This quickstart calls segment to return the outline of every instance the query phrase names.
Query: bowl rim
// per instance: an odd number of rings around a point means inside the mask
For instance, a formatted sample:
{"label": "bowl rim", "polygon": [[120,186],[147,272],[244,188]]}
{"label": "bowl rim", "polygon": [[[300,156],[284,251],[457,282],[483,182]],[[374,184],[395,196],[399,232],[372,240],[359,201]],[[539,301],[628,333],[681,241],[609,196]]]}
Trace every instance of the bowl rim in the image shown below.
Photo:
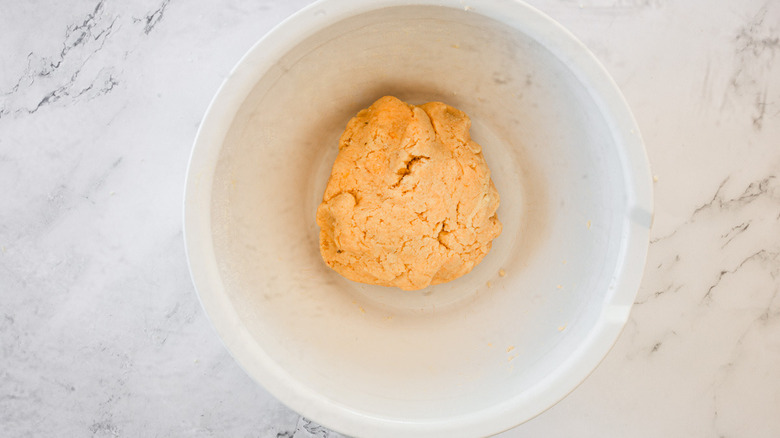
{"label": "bowl rim", "polygon": [[[485,436],[505,431],[537,416],[564,398],[589,376],[612,348],[627,321],[642,278],[647,255],[653,211],[652,179],[648,160],[638,126],[622,93],[603,65],[572,33],[536,8],[517,0],[482,0],[469,7],[461,0],[319,0],[303,8],[280,23],[250,48],[226,77],[208,107],[195,138],[187,169],[184,194],[183,233],[186,255],[191,277],[203,310],[228,351],[246,373],[287,406],[324,426],[354,436]],[[212,239],[199,236],[211,236],[211,197],[215,165],[224,139],[239,108],[261,74],[273,66],[276,59],[305,39],[328,26],[351,16],[394,6],[438,6],[464,10],[496,20],[529,35],[564,63],[583,84],[603,114],[617,145],[623,149],[622,164],[627,182],[628,212],[625,218],[620,253],[601,315],[586,339],[565,363],[529,390],[488,408],[464,415],[426,420],[408,420],[378,416],[334,401],[306,386],[278,365],[264,350],[248,347],[256,344],[225,294],[217,266]]]}

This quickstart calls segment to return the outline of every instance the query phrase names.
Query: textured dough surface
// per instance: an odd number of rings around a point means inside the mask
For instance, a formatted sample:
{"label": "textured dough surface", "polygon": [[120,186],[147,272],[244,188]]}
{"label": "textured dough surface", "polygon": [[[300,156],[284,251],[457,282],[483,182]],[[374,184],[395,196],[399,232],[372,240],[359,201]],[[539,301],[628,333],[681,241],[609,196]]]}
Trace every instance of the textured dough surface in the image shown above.
{"label": "textured dough surface", "polygon": [[479,145],[470,139],[470,119],[462,112],[443,103],[433,101],[417,107],[386,95],[351,119],[340,139],[338,155],[316,216],[320,232],[321,255],[328,266],[350,280],[366,283],[414,290],[449,281],[466,274],[483,259],[490,249],[492,240],[501,233],[501,225],[496,216],[499,197]]}

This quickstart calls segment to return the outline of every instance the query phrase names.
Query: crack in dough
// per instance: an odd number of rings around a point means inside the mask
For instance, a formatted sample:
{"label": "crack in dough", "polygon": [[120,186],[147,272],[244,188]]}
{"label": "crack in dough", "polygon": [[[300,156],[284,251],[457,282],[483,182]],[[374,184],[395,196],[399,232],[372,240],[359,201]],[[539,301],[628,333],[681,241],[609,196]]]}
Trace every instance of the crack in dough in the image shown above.
{"label": "crack in dough", "polygon": [[496,213],[499,197],[479,145],[470,138],[470,120],[466,114],[444,103],[432,102],[417,106],[407,104],[394,97],[384,96],[351,119],[340,139],[338,155],[316,216],[320,232],[320,247],[322,256],[327,265],[348,279],[359,282],[415,290],[455,279],[471,271],[490,250],[492,242],[502,231]]}

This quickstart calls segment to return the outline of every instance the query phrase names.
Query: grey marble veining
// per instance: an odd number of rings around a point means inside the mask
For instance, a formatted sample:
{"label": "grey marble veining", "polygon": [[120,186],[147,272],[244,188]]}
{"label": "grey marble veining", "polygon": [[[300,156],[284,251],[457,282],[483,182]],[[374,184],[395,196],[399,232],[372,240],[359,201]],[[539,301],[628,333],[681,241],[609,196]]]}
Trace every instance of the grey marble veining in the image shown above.
{"label": "grey marble veining", "polygon": [[[0,10],[0,345],[0,424],[3,436],[244,436],[297,438],[338,436],[287,409],[245,375],[228,355],[201,310],[188,275],[181,234],[182,189],[188,155],[199,121],[222,80],[245,51],[274,25],[309,1],[175,0],[124,2],[94,1],[7,2]],[[596,371],[566,399],[535,419],[502,435],[507,437],[644,436],[775,436],[780,428],[780,166],[780,4],[766,1],[536,0],[530,2],[566,26],[596,53],[624,92],[642,129],[656,181],[656,210],[647,270],[629,322],[614,348]]]}

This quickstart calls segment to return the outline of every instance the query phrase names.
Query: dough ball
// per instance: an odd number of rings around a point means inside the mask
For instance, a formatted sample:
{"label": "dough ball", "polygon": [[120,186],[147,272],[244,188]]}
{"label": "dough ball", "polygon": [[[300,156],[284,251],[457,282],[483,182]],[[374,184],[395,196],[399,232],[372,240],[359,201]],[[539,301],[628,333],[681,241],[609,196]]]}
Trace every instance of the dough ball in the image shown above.
{"label": "dough ball", "polygon": [[338,155],[316,216],[320,232],[321,254],[327,265],[348,279],[364,283],[414,290],[456,279],[472,270],[490,250],[492,240],[500,234],[502,227],[496,215],[499,197],[479,145],[470,139],[470,119],[462,112],[439,101],[417,106],[407,104],[394,97],[386,95],[351,119],[340,139]]}

